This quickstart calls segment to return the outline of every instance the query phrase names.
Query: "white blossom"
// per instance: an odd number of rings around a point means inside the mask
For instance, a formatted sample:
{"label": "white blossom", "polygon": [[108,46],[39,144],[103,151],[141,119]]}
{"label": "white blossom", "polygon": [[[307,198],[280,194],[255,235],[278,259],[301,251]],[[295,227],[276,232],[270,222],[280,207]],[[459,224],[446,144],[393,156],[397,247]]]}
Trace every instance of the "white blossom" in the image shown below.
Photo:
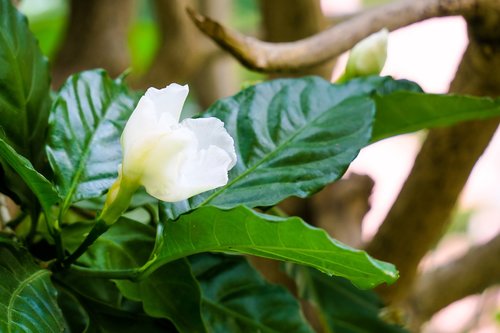
{"label": "white blossom", "polygon": [[179,123],[180,114],[189,90],[187,86],[172,84],[163,89],[149,88],[139,102],[126,125],[121,138],[123,154],[123,161],[121,167],[121,177],[127,184],[143,185],[149,194],[163,201],[172,202],[183,200],[195,195],[228,184],[228,172],[236,163],[236,157],[233,140],[224,127],[223,122],[216,118],[208,118],[186,119]]}

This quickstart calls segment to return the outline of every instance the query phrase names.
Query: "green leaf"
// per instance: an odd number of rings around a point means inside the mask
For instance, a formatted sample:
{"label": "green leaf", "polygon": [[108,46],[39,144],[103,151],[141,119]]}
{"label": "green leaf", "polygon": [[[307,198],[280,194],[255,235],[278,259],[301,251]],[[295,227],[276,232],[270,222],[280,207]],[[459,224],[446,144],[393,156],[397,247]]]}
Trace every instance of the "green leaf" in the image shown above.
{"label": "green leaf", "polygon": [[66,324],[68,327],[70,332],[85,332],[89,326],[90,320],[88,313],[80,303],[77,298],[67,290],[57,285],[58,296],[57,300],[60,308],[61,308]]}
{"label": "green leaf", "polygon": [[401,327],[384,321],[380,314],[384,304],[372,290],[360,290],[353,286],[348,280],[337,277],[329,277],[313,269],[306,267],[291,264],[287,264],[287,269],[289,273],[296,281],[300,297],[309,300],[315,305],[326,332],[331,333],[370,333],[374,332],[395,333],[403,333],[407,331]]}
{"label": "green leaf", "polygon": [[144,310],[147,314],[153,317],[169,319],[181,333],[190,333],[207,332],[201,316],[201,296],[199,286],[191,271],[190,266],[186,259],[181,259],[166,264],[162,266],[147,277],[136,283],[121,283],[117,285],[125,296],[138,301],[142,301]]}
{"label": "green leaf", "polygon": [[209,332],[214,333],[263,332],[267,333],[280,332],[308,333],[313,331],[303,317],[297,300],[284,288],[267,282],[251,267],[243,257],[237,256],[228,256],[209,254],[203,254],[191,258],[194,272],[201,285],[203,293],[203,316]]}
{"label": "green leaf", "polygon": [[60,292],[58,300],[69,326],[76,332],[97,333],[109,333],[122,332],[126,333],[147,332],[176,332],[168,322],[151,318],[144,313],[140,303],[131,301],[124,297],[112,281],[79,276],[70,272],[56,274],[57,286]]}
{"label": "green leaf", "polygon": [[[151,227],[129,219],[121,218],[108,231],[98,238],[96,242],[88,249],[83,256],[78,259],[78,263],[95,269],[108,270],[115,270],[135,268],[139,267],[147,261],[153,249],[155,236],[155,231]],[[73,252],[84,239],[92,227],[90,223],[75,223],[68,226],[63,229],[63,235],[64,243],[69,252]]]}
{"label": "green leaf", "polygon": [[13,242],[0,238],[0,279],[1,283],[0,294],[0,331],[5,333],[16,332],[61,332],[65,329],[63,316],[56,302],[57,293],[50,280],[50,272],[37,266],[28,252],[20,248]]}
{"label": "green leaf", "polygon": [[10,0],[0,0],[0,123],[3,132],[1,136],[9,144],[20,154],[27,157],[38,169],[43,162],[45,137],[51,101],[50,96],[50,77],[47,59],[42,55],[37,42],[29,30],[26,18],[13,7]]}
{"label": "green leaf", "polygon": [[63,210],[76,201],[100,196],[112,183],[116,179],[118,166],[121,162],[121,154],[120,137],[126,122],[134,109],[136,98],[128,89],[122,79],[112,80],[103,70],[94,70],[76,74],[70,77],[60,91],[52,109],[47,154],[55,176],[56,183],[61,195],[65,197]]}
{"label": "green leaf", "polygon": [[[192,275],[189,264],[184,260],[178,260],[164,265],[144,279],[138,282],[132,282],[124,280],[115,280],[116,284],[124,296],[132,300],[142,302],[144,310],[150,317],[170,319],[179,331],[188,333],[205,332],[200,310],[200,292],[198,284]],[[150,255],[154,245],[155,233],[153,228],[126,218],[122,218],[100,237],[78,261],[81,264],[97,269],[108,271],[138,268],[146,262]],[[73,251],[81,242],[92,226],[87,223],[76,223],[63,229],[63,235],[69,250]]]}
{"label": "green leaf", "polygon": [[38,199],[45,212],[49,214],[51,210],[51,206],[55,204],[60,200],[57,193],[50,182],[42,175],[35,170],[29,160],[18,154],[16,152],[12,147],[7,144],[4,140],[0,139],[0,158],[3,163],[5,163],[14,170],[15,170],[25,183],[28,186]]}
{"label": "green leaf", "polygon": [[376,260],[368,256],[365,252],[351,248],[329,237],[324,230],[315,228],[305,223],[299,218],[283,218],[258,213],[244,206],[225,211],[212,207],[202,207],[189,214],[182,215],[176,222],[166,223],[160,229],[154,254],[155,262],[148,267],[150,271],[168,262],[190,255],[203,252],[234,252],[293,262],[313,267],[329,275],[336,275],[346,277],[360,288],[371,288],[383,282],[392,283],[397,279],[397,272],[393,265]]}
{"label": "green leaf", "polygon": [[414,92],[406,92],[400,91],[388,95],[374,96],[377,106],[376,116],[373,128],[372,142],[400,134],[407,133],[426,128],[448,126],[463,121],[477,119],[484,119],[500,115],[500,100],[496,99],[466,96],[426,94]]}
{"label": "green leaf", "polygon": [[284,79],[271,81],[256,85],[246,89],[236,95],[217,102],[202,116],[207,117],[216,117],[222,120],[230,135],[234,138],[237,157],[237,164],[230,172],[228,185],[209,191],[177,203],[162,203],[163,212],[169,219],[175,219],[181,214],[200,206],[211,205],[221,208],[232,208],[239,204],[244,204],[251,207],[264,206],[272,206],[290,196],[306,197],[317,191],[329,183],[341,177],[361,148],[368,144],[371,137],[371,127],[375,110],[375,103],[367,96],[383,84],[384,78],[368,80],[357,80],[346,85],[333,85],[329,82],[315,77],[309,77],[298,79]]}

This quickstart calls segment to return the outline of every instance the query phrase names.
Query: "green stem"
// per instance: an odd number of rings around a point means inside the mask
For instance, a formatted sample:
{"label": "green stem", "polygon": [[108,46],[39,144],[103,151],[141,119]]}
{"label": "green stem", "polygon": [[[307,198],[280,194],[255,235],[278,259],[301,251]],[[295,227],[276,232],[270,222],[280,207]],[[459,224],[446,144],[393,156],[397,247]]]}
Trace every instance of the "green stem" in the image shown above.
{"label": "green stem", "polygon": [[154,206],[150,204],[147,204],[142,207],[148,212],[148,213],[150,216],[152,224],[156,226],[159,222],[158,220],[158,216],[157,212],[154,207]]}
{"label": "green stem", "polygon": [[56,255],[58,260],[60,261],[64,259],[64,248],[63,246],[61,234],[58,228],[55,228],[55,232],[52,236],[55,244],[56,250]]}
{"label": "green stem", "polygon": [[91,230],[87,236],[77,249],[73,253],[61,262],[62,268],[66,268],[70,266],[82,255],[83,255],[88,248],[105,232],[109,229],[110,225],[107,224],[104,220],[100,219],[96,223]]}
{"label": "green stem", "polygon": [[128,269],[114,270],[101,270],[84,267],[76,265],[74,265],[69,269],[73,272],[81,276],[106,279],[123,280],[137,281],[142,272],[141,268]]}

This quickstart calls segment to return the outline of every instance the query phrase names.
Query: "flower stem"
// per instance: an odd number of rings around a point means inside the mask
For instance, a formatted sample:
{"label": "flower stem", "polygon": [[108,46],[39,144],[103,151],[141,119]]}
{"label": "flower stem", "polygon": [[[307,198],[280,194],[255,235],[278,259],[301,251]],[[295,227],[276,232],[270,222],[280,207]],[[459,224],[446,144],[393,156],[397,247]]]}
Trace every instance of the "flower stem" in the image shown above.
{"label": "flower stem", "polygon": [[87,236],[77,249],[74,252],[61,262],[62,268],[66,268],[70,266],[82,255],[83,255],[88,248],[104,233],[108,230],[110,226],[103,220],[99,219],[93,227]]}

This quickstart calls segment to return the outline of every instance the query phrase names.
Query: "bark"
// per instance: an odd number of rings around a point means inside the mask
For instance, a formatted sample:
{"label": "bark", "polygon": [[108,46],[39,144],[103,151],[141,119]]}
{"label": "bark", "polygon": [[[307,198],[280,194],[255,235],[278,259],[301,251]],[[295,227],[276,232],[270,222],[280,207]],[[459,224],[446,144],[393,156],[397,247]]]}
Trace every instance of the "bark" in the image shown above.
{"label": "bark", "polygon": [[[401,276],[398,282],[390,287],[384,287],[379,290],[386,301],[397,302],[403,299],[408,293],[415,278],[419,262],[426,253],[440,238],[449,222],[451,213],[474,165],[486,148],[498,125],[498,118],[482,121],[473,121],[442,129],[431,130],[416,160],[413,168],[396,201],[378,232],[366,250],[374,257],[394,263],[398,267]],[[500,95],[500,9],[478,8],[476,14],[467,17],[470,41],[454,80],[449,91],[464,94],[494,96]],[[469,274],[490,274],[486,271]]]}
{"label": "bark", "polygon": [[500,5],[496,0],[402,0],[382,6],[362,13],[340,24],[334,26],[310,37],[294,42],[276,43],[264,42],[242,34],[223,26],[217,22],[194,11],[190,11],[191,18],[200,30],[219,44],[221,48],[229,52],[245,66],[253,70],[269,73],[296,72],[328,61],[353,47],[356,43],[370,35],[384,28],[392,31],[400,28],[429,18],[473,13],[479,7],[495,9]]}
{"label": "bark", "polygon": [[129,66],[130,60],[127,45],[127,36],[134,9],[135,0],[70,0],[70,11],[66,33],[61,47],[55,58],[53,73],[53,85],[58,88],[70,74],[87,69],[98,68],[104,68],[113,76],[119,75]]}
{"label": "bark", "polygon": [[[266,40],[273,43],[290,42],[296,41],[317,34],[326,28],[327,22],[322,12],[319,0],[274,0],[272,1],[260,0],[260,4],[262,19],[262,23]],[[328,63],[305,69],[295,74],[295,76],[312,75],[318,75],[330,80],[334,63]]]}
{"label": "bark", "polygon": [[[218,49],[215,43],[206,39],[198,30],[197,33],[200,40],[199,43],[203,43],[206,55],[202,61],[198,70],[191,79],[196,95],[198,103],[203,110],[207,108],[217,100],[217,99],[235,94],[239,88],[239,81],[237,73],[237,62],[232,58]],[[230,20],[232,12],[232,0],[216,0],[208,1],[200,0],[199,5],[200,11],[205,14],[214,17],[222,21],[226,21]],[[197,29],[192,22],[189,22],[195,30]],[[185,12],[186,19],[189,19]]]}
{"label": "bark", "polygon": [[163,87],[172,82],[182,83],[186,83],[189,77],[198,67],[203,56],[200,51],[199,38],[199,34],[189,19],[186,14],[186,8],[194,4],[193,0],[179,0],[175,1],[167,0],[154,0],[156,19],[160,33],[160,46],[157,52],[150,68],[144,76],[137,81],[132,82],[132,86],[144,88],[151,86],[159,87]]}
{"label": "bark", "polygon": [[410,309],[413,329],[418,329],[421,324],[429,319],[434,314],[451,303],[473,294],[479,293],[491,286],[500,282],[500,267],[499,263],[500,253],[500,234],[484,245],[477,246],[469,250],[464,256],[424,274],[415,285],[410,296],[407,301],[407,305]]}

